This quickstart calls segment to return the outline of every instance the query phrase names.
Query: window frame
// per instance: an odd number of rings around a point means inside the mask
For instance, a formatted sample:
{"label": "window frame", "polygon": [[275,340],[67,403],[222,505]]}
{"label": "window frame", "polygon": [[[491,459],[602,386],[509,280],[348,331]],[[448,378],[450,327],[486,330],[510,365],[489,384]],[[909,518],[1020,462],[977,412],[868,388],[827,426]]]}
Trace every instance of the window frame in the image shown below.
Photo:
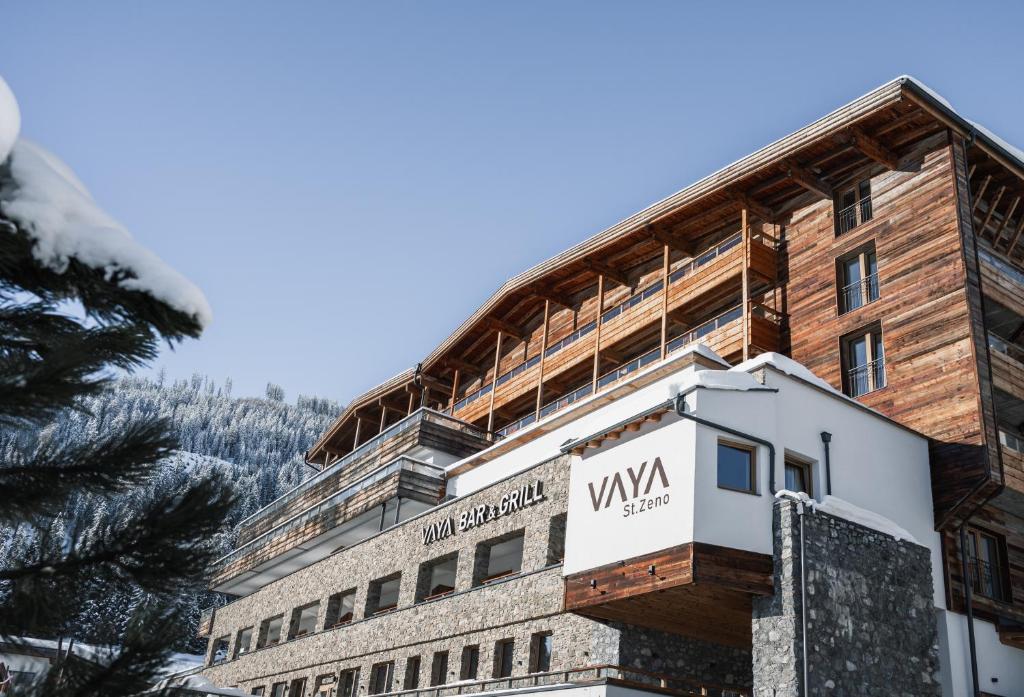
{"label": "window frame", "polygon": [[[394,611],[398,608],[401,598],[401,584],[402,576],[401,572],[397,572],[375,579],[369,583],[364,616],[369,617],[385,614]],[[397,585],[395,592],[395,601],[387,605],[382,605],[381,600],[382,592],[384,585],[395,581]]]}
{"label": "window frame", "polygon": [[[291,641],[304,636],[315,634],[318,623],[321,601],[317,600],[297,607],[292,610],[287,637],[286,641]],[[303,616],[307,614],[307,611],[315,608],[315,613],[312,620],[312,626],[304,631],[300,631]]]}
{"label": "window frame", "polygon": [[[393,684],[394,660],[390,661],[384,661],[376,663],[371,666],[369,679],[367,687],[367,691],[369,695],[385,694],[392,691]],[[382,690],[378,683],[379,677],[378,669],[384,669],[384,680],[385,684]]]}
{"label": "window frame", "polygon": [[[797,468],[801,470],[806,489],[801,492],[813,499],[815,498],[814,471],[814,463],[794,456],[788,453],[784,455],[783,464],[784,485],[786,476],[789,467]],[[789,489],[788,484],[785,488]]]}
{"label": "window frame", "polygon": [[[839,237],[869,222],[874,219],[874,205],[872,188],[870,175],[855,179],[848,184],[836,189],[833,200],[834,236]],[[848,218],[841,217],[844,212],[849,209],[853,211],[852,224],[845,228],[841,221]],[[842,207],[844,197],[848,194],[853,194],[853,203]],[[867,213],[865,217],[865,201]]]}
{"label": "window frame", "polygon": [[[529,672],[530,674],[550,672],[554,654],[553,631],[543,631],[534,633],[531,637],[531,646]],[[545,644],[549,644],[546,660],[547,666],[541,667],[541,649]]]}
{"label": "window frame", "polygon": [[[360,667],[355,667],[346,669],[340,671],[338,678],[336,697],[357,697],[359,690]],[[351,683],[346,687],[346,680],[351,676]]]}
{"label": "window frame", "polygon": [[[860,246],[836,258],[835,264],[836,268],[837,316],[844,316],[878,301],[881,297],[881,291],[877,250],[873,240],[868,243]],[[847,304],[847,288],[856,283],[859,287],[860,304],[854,307]],[[848,263],[857,259],[861,269],[861,278],[857,281],[851,282],[847,274]],[[872,284],[867,280],[873,276],[875,280],[873,286],[875,293],[875,297],[871,297]],[[866,271],[870,268],[869,260],[873,260],[875,271],[870,274]]]}
{"label": "window frame", "polygon": [[403,690],[414,690],[419,688],[420,677],[420,673],[422,669],[422,661],[419,655],[407,657],[403,683]]}
{"label": "window frame", "polygon": [[[844,394],[855,399],[887,387],[889,383],[886,371],[884,340],[884,334],[879,322],[875,322],[867,326],[847,334],[840,338],[840,355],[842,374],[842,382]],[[867,390],[854,394],[851,372],[862,369],[866,371],[867,379]],[[853,365],[851,361],[852,351],[851,347],[860,339],[864,339],[865,349],[865,363],[861,366]],[[881,360],[881,385],[877,382],[876,368],[871,367]],[[876,355],[876,340],[881,347],[880,357]]]}
{"label": "window frame", "polygon": [[[260,624],[257,640],[256,649],[258,650],[281,644],[284,631],[284,612],[264,619]],[[279,620],[280,623],[277,629],[277,638],[272,642],[269,641],[269,636],[270,626],[275,620]]]}
{"label": "window frame", "polygon": [[[523,565],[525,558],[525,543],[526,531],[524,527],[477,543],[474,555],[472,586],[473,588],[484,586],[499,580],[519,575],[523,572]],[[521,540],[521,546],[518,564],[518,568],[500,571],[489,574],[491,555],[495,546],[517,539]]]}
{"label": "window frame", "polygon": [[[248,626],[237,630],[235,640],[235,645],[232,651],[233,660],[240,656],[248,654],[255,650],[253,643],[256,636],[256,630],[255,626]],[[244,651],[240,650],[242,645],[241,641],[243,633],[249,631],[249,640]]]}
{"label": "window frame", "polygon": [[[972,579],[970,584],[972,595],[999,603],[1012,603],[1012,591],[1008,571],[1006,542],[1004,537],[985,529],[969,525],[966,531],[969,547],[973,548],[973,554],[971,549],[965,550],[967,554],[969,571]],[[997,559],[995,563],[987,562],[995,568],[990,569],[995,595],[991,595],[982,590],[983,586],[980,564],[983,560],[979,556],[980,542],[984,539],[992,540]]]}
{"label": "window frame", "polygon": [[[418,571],[415,603],[427,602],[454,594],[457,590],[459,551],[456,551],[428,560],[420,564]],[[449,590],[440,591],[436,593],[432,592],[431,584],[434,570],[443,564],[454,562],[454,568],[452,572],[452,585]]]}
{"label": "window frame", "polygon": [[480,648],[478,644],[472,644],[463,647],[461,656],[460,667],[460,680],[464,681],[469,680],[474,681],[479,679],[479,664]]}
{"label": "window frame", "polygon": [[[719,437],[716,442],[716,486],[721,490],[752,495],[759,495],[757,476],[757,445],[730,439]],[[720,468],[719,451],[720,447],[725,447],[743,451],[749,454],[749,466],[750,488],[737,488],[722,483],[719,468]]]}
{"label": "window frame", "polygon": [[429,687],[438,687],[448,684],[448,665],[450,656],[448,650],[441,650],[433,652],[432,658]]}
{"label": "window frame", "polygon": [[[494,656],[493,675],[493,679],[502,679],[511,677],[514,672],[515,658],[515,639],[511,637],[500,639],[495,642]],[[505,671],[505,647],[509,647],[510,651],[508,655],[508,671],[506,675]]]}

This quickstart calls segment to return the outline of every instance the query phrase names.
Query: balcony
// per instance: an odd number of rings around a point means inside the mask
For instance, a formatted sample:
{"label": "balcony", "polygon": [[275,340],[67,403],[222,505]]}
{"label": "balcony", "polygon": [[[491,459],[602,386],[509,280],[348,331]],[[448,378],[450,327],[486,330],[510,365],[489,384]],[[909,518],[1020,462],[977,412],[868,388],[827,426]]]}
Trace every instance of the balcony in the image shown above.
{"label": "balcony", "polygon": [[437,458],[454,460],[481,450],[489,444],[486,433],[470,425],[429,409],[420,409],[401,421],[389,427],[322,471],[307,479],[241,522],[238,543],[244,544],[264,533],[288,518],[344,488],[365,474],[402,454],[412,452],[418,459],[427,460]]}
{"label": "balcony", "polygon": [[1020,316],[1024,317],[1024,271],[1019,268],[994,252],[985,243],[979,243],[978,250],[980,265],[982,288],[985,295]]}
{"label": "balcony", "polygon": [[[754,275],[766,281],[773,281],[776,273],[775,241],[766,235],[751,237],[749,253],[745,261],[740,234],[735,234],[701,253],[669,274],[668,309],[670,313],[681,310],[698,315],[738,293],[745,263]],[[507,404],[537,388],[541,358],[538,354],[502,373],[493,383],[488,383],[457,401],[450,413],[466,422],[474,422],[486,416],[490,407],[492,388],[496,405]],[[601,345],[606,348],[660,322],[663,303],[663,282],[659,280],[639,290],[628,298],[603,312],[601,316]],[[574,332],[544,349],[544,380],[576,370],[594,355],[594,341],[591,337],[598,325],[596,319],[577,328]],[[751,342],[762,350],[776,350],[778,346],[778,327],[765,327],[760,318],[752,321],[752,336],[755,324],[766,330],[758,333],[759,342]],[[743,355],[741,342],[726,341],[729,350],[720,354],[729,359]],[[542,409],[542,416],[557,410],[546,405]]]}
{"label": "balcony", "polygon": [[217,561],[211,586],[214,590],[239,595],[250,593],[270,582],[321,559],[340,548],[350,546],[435,505],[444,490],[444,470],[440,467],[405,456],[401,456],[251,539]]}
{"label": "balcony", "polygon": [[870,196],[865,196],[855,203],[835,212],[834,219],[835,234],[838,236],[846,233],[858,226],[870,221],[873,217],[873,204]]}

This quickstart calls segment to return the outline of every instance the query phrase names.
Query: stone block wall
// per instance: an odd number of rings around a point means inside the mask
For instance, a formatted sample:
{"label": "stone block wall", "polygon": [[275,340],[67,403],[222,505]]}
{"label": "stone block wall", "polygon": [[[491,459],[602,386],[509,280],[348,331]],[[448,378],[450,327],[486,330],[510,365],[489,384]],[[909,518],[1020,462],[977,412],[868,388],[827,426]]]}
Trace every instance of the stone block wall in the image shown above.
{"label": "stone block wall", "polygon": [[870,695],[936,697],[940,694],[937,628],[934,621],[932,573],[928,549],[849,521],[807,508],[803,516],[807,607],[801,605],[800,550],[800,516],[794,501],[778,501],[774,513],[775,595],[753,601],[753,697],[796,697],[803,694],[803,654],[802,615],[806,610],[808,695],[847,697]]}

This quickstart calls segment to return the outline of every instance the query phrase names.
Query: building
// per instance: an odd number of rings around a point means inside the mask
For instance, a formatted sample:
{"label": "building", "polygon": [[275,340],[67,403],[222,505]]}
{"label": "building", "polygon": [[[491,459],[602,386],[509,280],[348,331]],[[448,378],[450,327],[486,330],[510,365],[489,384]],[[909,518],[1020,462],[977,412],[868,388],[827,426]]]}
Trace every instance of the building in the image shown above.
{"label": "building", "polygon": [[[210,681],[273,696],[330,693],[347,697],[450,685],[451,694],[495,689],[714,694],[861,694],[876,683],[911,694],[973,694],[973,674],[986,695],[1024,692],[1024,204],[1024,154],[967,120],[919,82],[903,76],[510,280],[422,362],[356,398],[306,455],[321,471],[244,522],[237,549],[220,561],[210,587],[238,597],[205,618]],[[771,496],[781,489],[802,490],[819,504]]]}

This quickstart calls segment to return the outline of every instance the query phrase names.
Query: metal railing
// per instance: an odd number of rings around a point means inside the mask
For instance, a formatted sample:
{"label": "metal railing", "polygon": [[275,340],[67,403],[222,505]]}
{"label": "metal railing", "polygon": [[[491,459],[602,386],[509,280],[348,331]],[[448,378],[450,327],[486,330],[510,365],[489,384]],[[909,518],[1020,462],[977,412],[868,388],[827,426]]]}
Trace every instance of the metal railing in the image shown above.
{"label": "metal railing", "polygon": [[403,455],[362,477],[352,484],[301,511],[218,559],[214,564],[217,568],[223,568],[259,548],[262,544],[305,524],[327,510],[335,507],[369,487],[401,471],[410,471],[442,479],[444,475],[444,468]]}
{"label": "metal railing", "polygon": [[540,417],[545,417],[570,405],[590,395],[593,391],[593,385],[589,381],[588,383],[553,400],[542,406],[540,412]]}
{"label": "metal railing", "polygon": [[528,426],[536,421],[536,412],[534,410],[528,414],[496,431],[494,435],[498,438],[504,438]]}
{"label": "metal railing", "polygon": [[879,293],[878,276],[876,272],[862,279],[849,284],[840,289],[840,295],[841,313],[847,313],[879,299]]}
{"label": "metal railing", "polygon": [[999,566],[989,561],[983,560],[977,557],[968,555],[967,559],[973,592],[980,595],[996,600],[1004,600],[1006,596],[1004,592],[1003,569]]}
{"label": "metal railing", "polygon": [[436,423],[466,433],[473,433],[486,439],[486,432],[451,416],[426,408],[421,408],[402,420],[388,427],[334,463],[297,485],[268,504],[241,521],[240,527],[244,527],[260,519],[277,513],[308,490],[373,450],[385,441],[417,427],[424,422]]}
{"label": "metal railing", "polygon": [[885,379],[884,358],[880,358],[853,368],[847,371],[848,396],[857,397],[872,391],[883,388],[886,384]]}
{"label": "metal railing", "polygon": [[450,697],[502,690],[519,690],[543,686],[566,685],[611,679],[640,689],[648,687],[681,695],[699,695],[711,697],[747,697],[752,693],[748,688],[704,682],[694,678],[678,677],[614,665],[597,665],[558,671],[537,672],[523,675],[477,680],[468,680],[422,688],[374,693],[378,697]]}
{"label": "metal railing", "polygon": [[657,361],[660,359],[660,346],[650,351],[621,365],[599,377],[597,383],[599,388],[605,387],[640,369]]}
{"label": "metal railing", "polygon": [[873,216],[873,206],[871,197],[868,196],[861,199],[857,202],[838,211],[834,215],[835,231],[837,235],[844,234],[855,227],[871,220]]}

